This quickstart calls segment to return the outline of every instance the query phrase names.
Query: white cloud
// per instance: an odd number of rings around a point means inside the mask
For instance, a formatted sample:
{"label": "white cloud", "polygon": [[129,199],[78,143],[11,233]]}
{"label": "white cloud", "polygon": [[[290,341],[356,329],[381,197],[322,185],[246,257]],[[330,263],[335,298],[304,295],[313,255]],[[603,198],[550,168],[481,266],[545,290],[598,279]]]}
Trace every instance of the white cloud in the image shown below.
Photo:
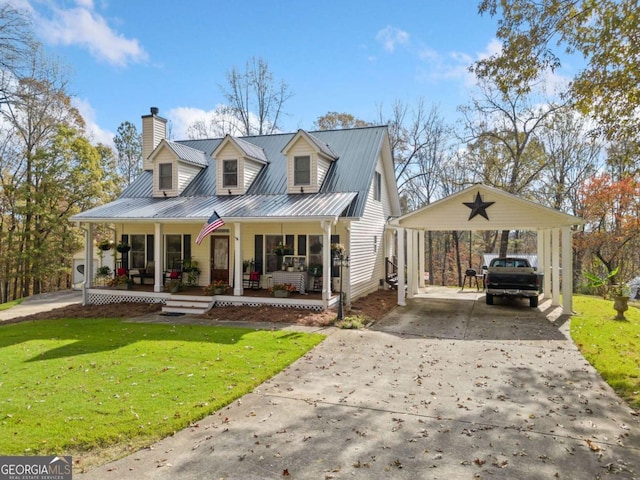
{"label": "white cloud", "polygon": [[77,97],[72,97],[72,104],[80,113],[85,121],[87,135],[93,145],[100,143],[107,145],[114,148],[113,139],[115,135],[114,133],[103,129],[97,124],[95,111],[88,101]]}
{"label": "white cloud", "polygon": [[400,45],[408,45],[410,42],[410,38],[407,32],[392,26],[387,26],[387,27],[379,31],[376,36],[376,40],[383,45],[384,49],[390,53],[394,52],[396,47]]}
{"label": "white cloud", "polygon": [[108,24],[104,17],[95,11],[92,0],[76,0],[76,7],[65,9],[50,4],[51,10],[51,18],[45,18],[42,11],[38,11],[34,16],[35,21],[44,40],[52,44],[71,45],[78,45],[88,49],[92,55],[98,59],[117,66],[122,66],[147,60],[148,55],[137,39],[129,39],[113,30]]}

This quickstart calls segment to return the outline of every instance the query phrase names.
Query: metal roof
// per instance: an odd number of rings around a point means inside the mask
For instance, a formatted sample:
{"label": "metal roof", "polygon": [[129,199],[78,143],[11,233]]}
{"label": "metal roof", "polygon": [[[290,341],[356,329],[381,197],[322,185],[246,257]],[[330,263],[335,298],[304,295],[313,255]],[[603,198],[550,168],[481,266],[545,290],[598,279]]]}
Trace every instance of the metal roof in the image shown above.
{"label": "metal roof", "polygon": [[112,202],[75,215],[72,220],[101,222],[120,221],[204,221],[209,218],[214,210],[226,221],[240,220],[289,219],[298,221],[302,219],[334,219],[342,214],[356,196],[356,192],[343,192],[339,193],[318,194],[253,195],[206,197],[178,197],[160,198],[122,197]]}
{"label": "metal roof", "polygon": [[214,208],[223,217],[251,218],[266,217],[307,217],[314,218],[338,215],[357,219],[363,215],[368,193],[387,130],[385,126],[350,129],[312,132],[313,136],[320,144],[330,145],[330,151],[339,159],[331,163],[319,194],[287,194],[287,157],[281,152],[296,133],[243,137],[238,140],[253,146],[251,152],[261,151],[269,163],[264,165],[245,195],[235,196],[217,195],[215,159],[210,154],[219,146],[223,139],[186,140],[174,142],[170,144],[186,147],[183,153],[197,151],[209,164],[190,183],[177,198],[152,198],[153,176],[151,171],[145,171],[129,186],[125,189],[116,201],[74,216],[73,220],[82,221],[86,220],[101,221],[128,219],[207,219]]}
{"label": "metal roof", "polygon": [[177,155],[180,160],[199,166],[204,167],[208,167],[208,160],[203,152],[199,150],[192,148],[182,144],[170,141],[165,142],[173,152]]}

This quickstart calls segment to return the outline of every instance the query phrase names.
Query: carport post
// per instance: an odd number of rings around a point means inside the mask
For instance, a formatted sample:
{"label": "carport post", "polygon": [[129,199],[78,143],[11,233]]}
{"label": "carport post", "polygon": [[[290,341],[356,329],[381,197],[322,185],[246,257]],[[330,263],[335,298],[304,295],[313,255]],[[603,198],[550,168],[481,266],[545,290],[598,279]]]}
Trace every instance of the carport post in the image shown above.
{"label": "carport post", "polygon": [[407,254],[407,298],[414,298],[414,287],[416,279],[415,264],[414,237],[414,230],[410,229],[407,229],[407,248],[406,246]]}
{"label": "carport post", "polygon": [[562,308],[563,314],[571,315],[573,313],[572,308],[573,278],[573,267],[572,244],[572,232],[570,226],[564,226],[562,229],[562,270]]}
{"label": "carport post", "polygon": [[424,288],[425,286],[424,272],[425,272],[425,230],[418,230],[418,265],[418,288]]}
{"label": "carport post", "polygon": [[398,252],[397,250],[398,263],[397,267],[398,271],[397,273],[398,279],[397,287],[398,297],[398,305],[402,306],[406,306],[405,295],[405,242],[404,238],[405,232],[405,228],[397,228],[397,244]]}
{"label": "carport post", "polygon": [[560,240],[560,228],[552,228],[552,249],[551,253],[552,259],[552,306],[560,306],[560,247],[561,249]]}

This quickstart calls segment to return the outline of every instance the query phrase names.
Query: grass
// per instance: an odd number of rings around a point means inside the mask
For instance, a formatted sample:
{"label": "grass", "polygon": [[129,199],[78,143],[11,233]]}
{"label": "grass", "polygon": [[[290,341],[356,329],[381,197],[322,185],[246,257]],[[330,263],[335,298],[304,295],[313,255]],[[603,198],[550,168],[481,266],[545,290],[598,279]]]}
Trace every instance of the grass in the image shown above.
{"label": "grass", "polygon": [[0,304],[0,311],[9,309],[13,307],[22,303],[24,299],[21,298],[16,300]]}
{"label": "grass", "polygon": [[0,326],[0,455],[70,454],[122,444],[144,445],[177,431],[230,403],[280,371],[323,340],[323,335],[281,331],[257,331],[246,329],[184,325],[168,325],[129,323],[116,319],[64,319],[20,323]]}
{"label": "grass", "polygon": [[603,378],[616,392],[619,396],[629,403],[632,408],[640,411],[640,310],[634,306],[630,306],[625,314],[627,321],[614,320],[616,312],[612,309],[613,301],[595,297],[578,295],[574,297],[574,309],[577,313],[571,320],[571,334],[574,341],[585,357],[599,372]]}

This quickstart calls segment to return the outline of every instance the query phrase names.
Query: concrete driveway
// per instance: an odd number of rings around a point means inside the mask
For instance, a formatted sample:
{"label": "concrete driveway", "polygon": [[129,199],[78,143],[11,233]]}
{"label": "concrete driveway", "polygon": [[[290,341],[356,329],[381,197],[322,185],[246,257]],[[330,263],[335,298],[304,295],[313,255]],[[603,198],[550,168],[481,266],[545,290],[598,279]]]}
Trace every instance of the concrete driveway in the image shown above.
{"label": "concrete driveway", "polygon": [[74,477],[84,479],[354,479],[553,479],[640,478],[640,426],[638,417],[622,403],[565,336],[566,319],[548,320],[545,315],[553,312],[547,302],[532,310],[524,303],[486,306],[481,294],[463,293],[451,298],[416,298],[367,331],[325,330],[329,338],[286,370],[234,404],[146,450]]}

